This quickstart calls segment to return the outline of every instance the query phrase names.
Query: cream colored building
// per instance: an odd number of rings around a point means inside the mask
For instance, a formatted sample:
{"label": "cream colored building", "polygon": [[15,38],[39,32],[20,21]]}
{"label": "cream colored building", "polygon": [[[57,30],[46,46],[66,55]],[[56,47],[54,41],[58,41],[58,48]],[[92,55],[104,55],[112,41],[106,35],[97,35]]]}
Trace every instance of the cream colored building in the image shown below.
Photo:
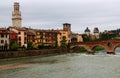
{"label": "cream colored building", "polygon": [[93,29],[95,39],[99,39],[100,37],[99,29],[96,27],[95,26],[94,31]]}
{"label": "cream colored building", "polygon": [[22,28],[9,27],[9,30],[12,31],[13,31],[18,34],[17,38],[18,40],[17,41],[18,45],[22,47],[23,46],[27,47],[27,33],[26,29],[21,27]]}
{"label": "cream colored building", "polygon": [[5,28],[0,28],[0,50],[8,50],[9,49],[10,41],[10,32]]}
{"label": "cream colored building", "polygon": [[72,32],[71,39],[71,43],[76,42],[83,42],[83,39],[81,34],[73,33]]}
{"label": "cream colored building", "polygon": [[77,42],[83,42],[83,39],[81,34],[77,34],[76,36],[77,38]]}

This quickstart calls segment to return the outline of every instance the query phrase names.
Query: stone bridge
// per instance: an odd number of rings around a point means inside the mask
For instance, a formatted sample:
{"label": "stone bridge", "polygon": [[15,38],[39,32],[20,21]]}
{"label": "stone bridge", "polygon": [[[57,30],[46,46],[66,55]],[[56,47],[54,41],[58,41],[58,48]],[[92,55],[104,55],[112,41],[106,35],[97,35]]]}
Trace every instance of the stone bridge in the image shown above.
{"label": "stone bridge", "polygon": [[97,46],[101,46],[101,47],[105,48],[106,52],[109,54],[115,54],[115,50],[120,44],[120,39],[114,39],[110,40],[106,40],[96,41],[86,42],[82,42],[70,43],[70,49],[74,48],[75,47],[79,47],[77,46],[82,47],[84,47],[89,53],[93,53],[93,49]]}

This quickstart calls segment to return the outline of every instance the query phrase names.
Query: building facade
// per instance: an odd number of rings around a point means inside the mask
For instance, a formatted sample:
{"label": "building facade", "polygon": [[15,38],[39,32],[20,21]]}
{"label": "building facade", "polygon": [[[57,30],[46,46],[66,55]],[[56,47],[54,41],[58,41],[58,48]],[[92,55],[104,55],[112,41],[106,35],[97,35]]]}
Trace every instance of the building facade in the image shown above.
{"label": "building facade", "polygon": [[22,27],[20,28],[12,27],[7,28],[10,30],[8,31],[12,31],[18,34],[17,37],[17,44],[20,46],[18,47],[23,47],[23,46],[27,47],[27,33],[26,29]]}
{"label": "building facade", "polygon": [[71,43],[78,42],[83,42],[83,39],[81,34],[72,33],[71,38]]}
{"label": "building facade", "polygon": [[35,41],[35,45],[38,46],[38,45],[43,46],[49,46],[54,47],[58,46],[58,41],[57,37],[58,39],[58,34],[60,34],[59,31],[55,30],[35,30],[36,32]]}
{"label": "building facade", "polygon": [[13,31],[9,31],[10,33],[10,44],[13,43],[17,44],[18,40],[17,37],[18,35],[19,34]]}
{"label": "building facade", "polygon": [[8,50],[9,49],[10,41],[10,35],[9,31],[5,28],[0,28],[0,50]]}
{"label": "building facade", "polygon": [[70,38],[68,32],[69,31],[63,30],[59,30],[60,32],[60,37],[58,39],[59,47],[61,44],[61,42],[64,38],[66,40],[66,44],[68,44],[70,42]]}
{"label": "building facade", "polygon": [[99,29],[96,27],[95,26],[94,31],[93,29],[95,39],[99,39],[100,37]]}
{"label": "building facade", "polygon": [[32,29],[28,28],[26,29],[27,31],[27,42],[31,42],[33,47],[34,45],[35,47],[35,40],[36,32]]}

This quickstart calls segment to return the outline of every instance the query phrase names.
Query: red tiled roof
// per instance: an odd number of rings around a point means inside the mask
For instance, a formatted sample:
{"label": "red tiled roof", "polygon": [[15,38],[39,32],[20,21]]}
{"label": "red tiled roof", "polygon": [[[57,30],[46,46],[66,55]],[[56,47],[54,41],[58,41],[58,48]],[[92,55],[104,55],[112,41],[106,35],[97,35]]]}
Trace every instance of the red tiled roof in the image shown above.
{"label": "red tiled roof", "polygon": [[60,33],[60,31],[58,30],[34,30],[37,32],[41,32],[52,33]]}
{"label": "red tiled roof", "polygon": [[34,37],[35,33],[29,30],[27,31],[27,35],[33,35]]}
{"label": "red tiled roof", "polygon": [[12,33],[19,34],[13,31],[9,31],[11,35]]}
{"label": "red tiled roof", "polygon": [[6,29],[8,28],[0,28],[0,34],[9,34],[10,32]]}

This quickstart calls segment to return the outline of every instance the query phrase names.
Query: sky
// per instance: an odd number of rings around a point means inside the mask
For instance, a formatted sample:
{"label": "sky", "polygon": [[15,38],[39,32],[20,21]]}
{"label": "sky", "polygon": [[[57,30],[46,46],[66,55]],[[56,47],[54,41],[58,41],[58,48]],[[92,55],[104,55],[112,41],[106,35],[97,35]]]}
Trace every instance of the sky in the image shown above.
{"label": "sky", "polygon": [[86,28],[87,26],[91,31],[92,34],[94,28],[97,27],[98,27],[100,32],[104,32],[102,31],[107,30],[119,29],[120,27],[120,8],[119,10],[120,4],[120,0],[2,0],[0,3],[0,27],[7,27],[12,25],[12,20],[11,22],[13,7],[14,2],[19,2],[20,6],[20,10],[22,14],[22,26],[25,27],[30,27],[36,29],[62,29],[63,25],[63,23],[70,23],[73,32],[80,33],[82,34]]}

